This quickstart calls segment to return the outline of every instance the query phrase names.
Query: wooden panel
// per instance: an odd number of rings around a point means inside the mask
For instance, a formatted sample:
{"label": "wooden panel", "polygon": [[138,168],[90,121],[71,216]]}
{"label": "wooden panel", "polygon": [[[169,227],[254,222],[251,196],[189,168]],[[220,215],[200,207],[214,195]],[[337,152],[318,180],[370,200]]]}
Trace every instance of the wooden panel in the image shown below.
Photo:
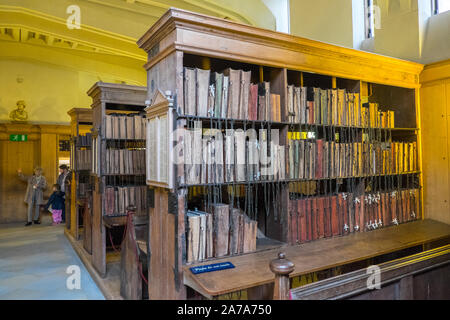
{"label": "wooden panel", "polygon": [[[330,268],[384,254],[446,237],[450,234],[450,225],[431,220],[422,220],[363,233],[356,233],[343,237],[323,239],[297,246],[285,246],[279,249],[275,249],[244,255],[215,260],[217,262],[231,261],[237,268],[215,272],[193,275],[187,266],[184,267],[184,280],[185,284],[210,297],[273,282],[274,275],[269,268],[269,263],[281,251],[286,252],[286,257],[295,264],[295,269],[290,276],[292,277]],[[200,263],[193,266],[203,265],[208,263]]]}
{"label": "wooden panel", "polygon": [[442,299],[450,299],[450,286],[448,285],[450,282],[450,265],[446,265],[428,272],[420,274],[415,276],[413,280],[413,298],[417,300]]}
{"label": "wooden panel", "polygon": [[450,113],[448,113],[445,98],[446,85],[442,83],[425,84],[421,89],[421,110],[422,156],[423,179],[424,187],[423,193],[424,199],[424,214],[425,218],[429,218],[448,223],[450,223],[450,209],[449,205],[450,201],[449,174],[449,159],[448,118]]}
{"label": "wooden panel", "polygon": [[42,133],[41,136],[41,166],[48,183],[48,187],[44,194],[48,196],[51,194],[52,190],[51,186],[56,183],[58,175],[57,148],[57,135],[52,133]]}
{"label": "wooden panel", "polygon": [[27,185],[27,183],[20,180],[17,175],[17,169],[21,168],[25,175],[32,175],[34,167],[38,164],[39,150],[39,141],[18,142],[6,141],[0,141],[0,202],[1,206],[0,215],[0,223],[23,222],[27,221],[27,206],[24,201]]}
{"label": "wooden panel", "polygon": [[[90,254],[92,254],[92,211],[89,205],[86,204],[83,210],[83,246],[86,251]],[[77,209],[78,211],[78,207],[77,205]]]}

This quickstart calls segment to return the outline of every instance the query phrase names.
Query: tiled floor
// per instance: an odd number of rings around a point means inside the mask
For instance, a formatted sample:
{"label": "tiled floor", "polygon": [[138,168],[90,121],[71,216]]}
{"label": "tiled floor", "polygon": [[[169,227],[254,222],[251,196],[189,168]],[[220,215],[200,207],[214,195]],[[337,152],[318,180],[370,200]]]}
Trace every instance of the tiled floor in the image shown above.
{"label": "tiled floor", "polygon": [[[11,224],[9,225],[0,225],[0,300],[9,299],[71,299],[104,299],[101,292],[64,235],[64,226],[34,225],[25,228],[22,224]],[[71,274],[65,272],[70,265],[80,266],[81,289],[68,290],[66,283]]]}

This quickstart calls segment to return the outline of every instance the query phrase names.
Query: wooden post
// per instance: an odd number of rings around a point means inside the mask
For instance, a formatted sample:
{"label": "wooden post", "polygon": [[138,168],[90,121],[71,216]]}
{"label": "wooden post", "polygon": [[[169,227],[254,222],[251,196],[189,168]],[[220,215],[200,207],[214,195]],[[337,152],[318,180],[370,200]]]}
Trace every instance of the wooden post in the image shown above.
{"label": "wooden post", "polygon": [[293,263],[285,257],[285,253],[280,252],[278,255],[278,259],[275,259],[270,262],[270,268],[273,273],[275,273],[274,296],[273,297],[274,300],[289,300],[289,274],[293,271],[295,267]]}

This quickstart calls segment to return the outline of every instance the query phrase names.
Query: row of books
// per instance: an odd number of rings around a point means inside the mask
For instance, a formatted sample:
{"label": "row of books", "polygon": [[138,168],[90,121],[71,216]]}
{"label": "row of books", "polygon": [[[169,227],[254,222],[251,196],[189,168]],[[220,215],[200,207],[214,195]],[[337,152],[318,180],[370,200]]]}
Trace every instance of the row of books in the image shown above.
{"label": "row of books", "polygon": [[74,152],[76,152],[76,170],[91,170],[92,162],[92,151],[88,149],[87,149],[82,150],[78,149]]}
{"label": "row of books", "polygon": [[184,105],[181,111],[182,114],[203,117],[210,117],[234,119],[247,120],[255,120],[281,122],[282,118],[281,95],[270,92],[270,82],[265,82],[257,84],[251,83],[251,71],[236,70],[229,68],[220,73],[214,72],[207,70],[195,68],[184,68]]}
{"label": "row of books", "polygon": [[84,135],[78,135],[77,138],[77,146],[80,147],[90,147],[92,144],[92,135],[91,133],[87,133]]}
{"label": "row of books", "polygon": [[418,170],[417,159],[417,152],[416,143],[393,142],[373,143],[338,143],[318,139],[314,141],[304,140],[289,140],[288,145],[288,171],[287,175],[289,179],[304,179],[344,177],[370,175],[395,174],[401,173],[414,172]]}
{"label": "row of books", "polygon": [[110,186],[105,188],[104,205],[104,215],[123,215],[127,213],[127,207],[130,205],[134,205],[136,208],[136,214],[141,215],[146,215],[147,186],[138,186],[116,187],[112,187]]}
{"label": "row of books", "polygon": [[289,212],[290,238],[290,243],[301,243],[322,238],[348,234],[354,232],[370,231],[379,228],[406,222],[419,218],[419,189],[405,189],[396,191],[358,195],[351,193],[340,193],[336,195],[289,200],[288,208]]}
{"label": "row of books", "polygon": [[255,139],[246,140],[244,131],[236,131],[235,134],[227,135],[222,139],[216,139],[217,135],[210,133],[197,134],[192,130],[185,130],[184,151],[185,177],[186,184],[222,183],[262,180],[280,180],[286,178],[286,148],[284,146]]}
{"label": "row of books", "polygon": [[115,139],[136,140],[145,139],[146,137],[145,127],[146,125],[145,117],[141,116],[137,114],[130,114],[126,115],[122,114],[110,114],[105,116],[105,139]]}
{"label": "row of books", "polygon": [[346,92],[346,89],[324,89],[309,87],[297,87],[290,85],[287,90],[288,94],[287,103],[287,122],[298,124],[315,124],[358,127],[385,128],[394,128],[395,120],[394,118],[395,114],[393,110],[381,111],[377,103],[366,103],[362,104],[359,93]]}
{"label": "row of books", "polygon": [[145,150],[114,149],[106,149],[106,157],[105,161],[106,165],[104,174],[121,174],[136,175],[145,174]]}
{"label": "row of books", "polygon": [[204,260],[210,258],[252,252],[256,250],[257,227],[257,221],[252,220],[241,210],[237,208],[232,208],[226,204],[216,204],[211,207],[210,212],[200,211],[187,211],[188,228],[187,229],[187,262],[191,263]]}

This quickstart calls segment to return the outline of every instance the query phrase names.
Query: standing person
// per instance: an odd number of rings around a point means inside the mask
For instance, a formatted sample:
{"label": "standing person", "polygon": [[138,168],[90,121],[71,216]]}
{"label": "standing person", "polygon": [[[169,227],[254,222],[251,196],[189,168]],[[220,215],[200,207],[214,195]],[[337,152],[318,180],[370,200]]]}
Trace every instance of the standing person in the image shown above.
{"label": "standing person", "polygon": [[[68,166],[64,164],[63,164],[59,166],[59,169],[60,175],[58,176],[57,183],[60,187],[60,191],[64,193],[65,194],[65,186],[66,180],[69,180],[69,174],[70,174]],[[62,211],[62,221],[64,224],[65,220],[65,206],[64,204]],[[64,197],[65,200],[65,195]]]}
{"label": "standing person", "polygon": [[42,168],[36,167],[32,176],[24,176],[21,170],[22,169],[18,169],[18,175],[21,180],[27,182],[27,189],[26,194],[24,200],[28,205],[28,218],[27,222],[24,226],[28,226],[32,224],[32,220],[33,208],[35,211],[33,222],[36,224],[40,224],[39,219],[40,208],[39,205],[44,204],[43,197],[43,192],[47,186],[46,178],[42,174]]}
{"label": "standing person", "polygon": [[45,210],[49,210],[48,209],[51,204],[52,208],[52,211],[53,225],[56,225],[61,223],[62,219],[62,213],[64,206],[64,192],[62,192],[60,187],[58,184],[54,184],[53,187],[53,192],[45,206]]}

